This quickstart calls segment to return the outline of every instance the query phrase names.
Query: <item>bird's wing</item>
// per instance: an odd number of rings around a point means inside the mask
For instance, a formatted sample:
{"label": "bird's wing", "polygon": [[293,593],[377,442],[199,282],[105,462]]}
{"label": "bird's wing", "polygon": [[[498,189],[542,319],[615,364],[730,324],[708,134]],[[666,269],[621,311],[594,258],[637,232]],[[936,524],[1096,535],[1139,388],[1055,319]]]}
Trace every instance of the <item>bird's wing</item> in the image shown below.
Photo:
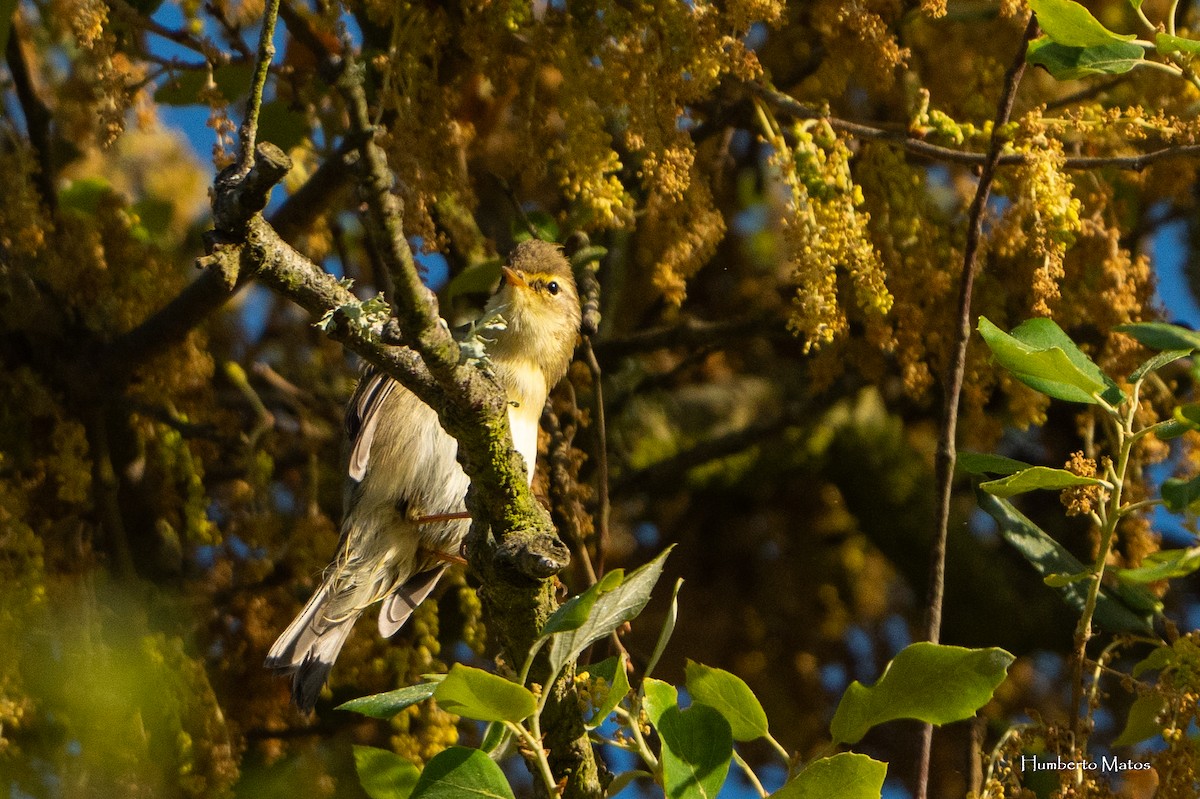
{"label": "bird's wing", "polygon": [[349,450],[347,469],[349,478],[356,483],[361,482],[368,468],[371,446],[378,421],[378,414],[386,399],[398,384],[390,377],[368,366],[365,371],[347,408],[345,427]]}

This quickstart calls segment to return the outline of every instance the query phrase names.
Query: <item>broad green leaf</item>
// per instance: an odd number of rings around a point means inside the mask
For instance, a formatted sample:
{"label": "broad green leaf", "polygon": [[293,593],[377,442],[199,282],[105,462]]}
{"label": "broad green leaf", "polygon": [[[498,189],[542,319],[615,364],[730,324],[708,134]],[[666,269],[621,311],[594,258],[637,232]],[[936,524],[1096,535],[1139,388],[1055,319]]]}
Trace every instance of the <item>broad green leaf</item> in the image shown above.
{"label": "broad green leaf", "polygon": [[1192,354],[1193,350],[1189,349],[1175,349],[1161,352],[1141,364],[1129,377],[1130,382],[1135,382],[1142,379],[1147,374],[1163,367],[1177,360],[1188,357]]}
{"label": "broad green leaf", "polygon": [[432,697],[438,682],[427,682],[391,691],[358,698],[339,705],[336,709],[356,712],[373,718],[390,719],[404,709]]}
{"label": "broad green leaf", "polygon": [[1174,350],[1191,350],[1200,349],[1200,333],[1180,326],[1161,322],[1146,322],[1117,325],[1114,330],[1127,334],[1148,348],[1161,351]]}
{"label": "broad green leaf", "polygon": [[595,728],[604,722],[630,690],[627,668],[628,662],[626,654],[622,653],[586,667],[586,672],[595,677],[603,678],[609,685],[609,693],[603,702],[596,706],[595,713],[587,723],[589,727]]}
{"label": "broad green leaf", "polygon": [[727,671],[697,663],[688,659],[686,667],[686,683],[688,691],[695,701],[709,706],[721,713],[730,724],[734,740],[741,741],[750,741],[768,734],[768,720],[760,702],[746,683],[739,677]]}
{"label": "broad green leaf", "polygon": [[840,753],[830,757],[818,759],[809,764],[800,774],[771,795],[771,799],[880,799],[887,772],[887,764],[873,759],[865,755],[853,753]]}
{"label": "broad green leaf", "polygon": [[624,569],[616,569],[605,574],[601,579],[586,590],[564,602],[547,620],[542,630],[542,638],[553,634],[577,629],[587,622],[597,598],[602,594],[612,590],[624,581]]}
{"label": "broad green leaf", "polygon": [[279,100],[273,100],[261,106],[258,124],[258,140],[272,143],[287,152],[302,142],[311,132],[309,121],[305,115],[293,109],[290,103]]}
{"label": "broad green leaf", "polygon": [[1167,441],[1179,437],[1192,430],[1197,429],[1195,425],[1172,419],[1162,422],[1160,422],[1153,426],[1154,435],[1162,441]]}
{"label": "broad green leaf", "polygon": [[86,177],[72,181],[58,192],[58,201],[61,208],[74,210],[89,216],[96,214],[103,198],[113,192],[112,184],[106,179],[102,177]]}
{"label": "broad green leaf", "polygon": [[1027,49],[1026,60],[1030,64],[1042,66],[1057,80],[1075,80],[1094,75],[1125,74],[1144,61],[1144,51],[1140,46],[1123,42],[1084,48],[1066,46],[1053,41],[1047,37],[1041,37],[1030,42]]}
{"label": "broad green leaf", "polygon": [[543,211],[532,211],[523,219],[514,219],[511,225],[511,230],[514,242],[519,242],[535,237],[543,241],[552,242],[558,241],[561,232],[558,224],[553,216]]}
{"label": "broad green leaf", "polygon": [[416,766],[391,751],[367,746],[353,745],[353,754],[357,773],[363,790],[373,799],[408,799],[419,778],[420,772]]}
{"label": "broad green leaf", "polygon": [[501,260],[493,259],[469,267],[454,277],[448,284],[446,288],[446,295],[449,300],[464,294],[489,294],[498,282],[501,272]]}
{"label": "broad green leaf", "polygon": [[1175,407],[1172,412],[1174,420],[1189,427],[1189,429],[1195,429],[1200,428],[1200,404],[1196,403],[1186,403],[1186,404]]}
{"label": "broad green leaf", "polygon": [[1112,746],[1124,746],[1138,743],[1161,733],[1163,728],[1158,719],[1164,708],[1164,701],[1161,695],[1150,693],[1137,696],[1130,708],[1125,726],[1120,735],[1112,742]]}
{"label": "broad green leaf", "polygon": [[433,694],[439,705],[448,712],[480,721],[504,721],[519,722],[533,713],[537,705],[537,700],[533,693],[521,685],[480,669],[457,663],[451,669],[444,680],[438,684]]}
{"label": "broad green leaf", "polygon": [[668,683],[652,678],[648,678],[643,681],[642,687],[643,697],[643,706],[652,724],[657,726],[660,718],[667,710],[678,707],[678,696],[676,688]]}
{"label": "broad green leaf", "polygon": [[984,317],[979,317],[978,330],[998,362],[1022,382],[1054,398],[1081,403],[1098,404],[1097,396],[1113,405],[1123,400],[1123,394],[1053,321],[1046,319],[1030,319],[1015,328],[1010,335],[1005,333]]}
{"label": "broad green leaf", "polygon": [[1073,47],[1092,47],[1118,42],[1126,42],[1136,38],[1134,34],[1118,34],[1109,30],[1101,23],[1082,5],[1072,0],[1029,0],[1030,8],[1035,12],[1039,26],[1054,42]]}
{"label": "broad green leaf", "polygon": [[979,489],[1000,497],[1009,497],[1034,490],[1059,490],[1080,485],[1103,485],[1104,481],[1097,478],[1080,476],[1063,469],[1035,466],[1006,477],[981,483]]}
{"label": "broad green leaf", "polygon": [[1172,512],[1181,513],[1192,507],[1195,502],[1200,501],[1200,475],[1187,480],[1176,478],[1169,478],[1164,481],[1161,487],[1160,494],[1166,508]]}
{"label": "broad green leaf", "polygon": [[610,634],[623,624],[637,616],[649,601],[651,592],[662,572],[665,559],[671,551],[670,546],[653,560],[625,576],[621,584],[597,596],[587,618],[579,627],[554,634],[550,639],[549,654],[552,674],[557,675],[566,663],[577,658],[590,644]]}
{"label": "broad green leaf", "polygon": [[[156,102],[168,105],[187,105],[200,103],[199,94],[209,78],[205,70],[190,70],[181,73],[160,86],[153,96]],[[252,78],[253,64],[233,64],[218,67],[213,70],[213,80],[223,97],[228,101],[233,101],[248,93]]]}
{"label": "broad green leaf", "polygon": [[666,799],[715,799],[726,779],[733,752],[733,740],[728,722],[717,710],[702,704],[694,704],[684,711],[675,706],[667,708],[659,717],[656,726],[662,745],[661,758]]}
{"label": "broad green leaf", "polygon": [[411,795],[411,799],[514,799],[513,793],[500,767],[481,750],[462,747],[452,747],[436,755],[426,764]]}
{"label": "broad green leaf", "polygon": [[1200,40],[1190,39],[1171,35],[1164,33],[1157,33],[1155,39],[1156,49],[1160,54],[1167,55],[1175,53],[1195,54],[1200,53]]}
{"label": "broad green leaf", "polygon": [[1145,557],[1141,566],[1134,568],[1121,568],[1112,570],[1121,580],[1136,583],[1148,583],[1185,576],[1200,569],[1200,546],[1184,549],[1164,550],[1152,553]]}
{"label": "broad green leaf", "polygon": [[1176,656],[1176,651],[1170,646],[1164,645],[1155,649],[1145,658],[1134,666],[1131,673],[1135,680],[1148,671],[1159,671],[1174,663]]}
{"label": "broad green leaf", "polygon": [[[1010,501],[977,490],[976,495],[979,506],[997,521],[1001,535],[1025,557],[1043,578],[1056,574],[1076,574],[1087,571],[1087,567],[1050,536],[1017,510]],[[1144,589],[1136,586],[1119,586],[1113,590],[1102,588],[1098,597],[1094,618],[1097,624],[1114,633],[1129,632],[1153,633],[1152,618],[1156,611],[1157,600]],[[1060,592],[1067,604],[1077,612],[1081,612],[1086,601],[1087,586],[1079,581],[1062,586]]]}
{"label": "broad green leaf", "polygon": [[896,719],[909,718],[939,725],[968,718],[990,700],[995,689],[1003,680],[1015,657],[1000,648],[974,649],[920,642],[907,646],[890,662],[875,685],[867,687],[856,680],[849,686],[840,701],[831,724],[832,741],[837,744],[857,743],[873,726]]}
{"label": "broad green leaf", "polygon": [[1030,464],[1000,455],[967,451],[957,453],[956,468],[966,473],[974,475],[995,474],[1012,474],[1032,467]]}

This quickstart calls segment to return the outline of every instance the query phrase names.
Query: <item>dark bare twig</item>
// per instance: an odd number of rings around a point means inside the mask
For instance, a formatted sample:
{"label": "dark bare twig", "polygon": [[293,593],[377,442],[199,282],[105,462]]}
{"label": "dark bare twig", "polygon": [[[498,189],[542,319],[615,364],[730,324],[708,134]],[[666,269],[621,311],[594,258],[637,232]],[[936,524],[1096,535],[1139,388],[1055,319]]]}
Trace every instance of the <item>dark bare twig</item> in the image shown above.
{"label": "dark bare twig", "polygon": [[[837,118],[800,102],[780,91],[754,83],[747,83],[748,88],[779,112],[797,119],[823,119],[834,129],[862,140],[877,141],[899,147],[912,154],[938,161],[972,167],[984,167],[989,163],[999,166],[1021,165],[1028,162],[1030,157],[1021,153],[1007,153],[999,154],[970,152],[933,144],[906,132],[887,130],[867,124]],[[1108,167],[1126,170],[1140,171],[1157,162],[1180,158],[1200,156],[1200,144],[1170,146],[1133,156],[1076,156],[1063,159],[1063,169],[1087,170]]]}
{"label": "dark bare twig", "polygon": [[17,25],[10,29],[6,50],[6,59],[13,81],[16,96],[25,118],[27,131],[38,165],[38,173],[34,180],[34,184],[47,210],[53,215],[58,203],[54,186],[55,172],[52,157],[52,147],[50,125],[52,117],[51,112],[35,90],[19,39]]}
{"label": "dark bare twig", "polygon": [[[971,328],[971,308],[979,248],[982,238],[983,217],[995,172],[1001,161],[1001,152],[1005,143],[1000,132],[1010,119],[1018,85],[1024,72],[1026,47],[1039,31],[1036,19],[1031,17],[1024,32],[1017,54],[1005,75],[1001,97],[996,113],[988,155],[981,169],[976,192],[968,212],[968,223],[957,306],[958,314],[953,348],[947,370],[944,404],[935,463],[936,473],[936,530],[930,557],[930,573],[927,600],[927,639],[936,644],[940,638],[944,592],[946,551],[956,452],[957,422]],[[922,730],[916,799],[927,799],[929,771],[932,742],[932,725],[925,724]]]}
{"label": "dark bare twig", "polygon": [[215,66],[222,66],[230,62],[230,55],[219,48],[208,39],[194,36],[186,31],[167,28],[142,14],[125,0],[108,0],[109,11],[116,17],[136,28],[147,31],[198,53]]}
{"label": "dark bare twig", "polygon": [[594,343],[596,354],[602,364],[611,364],[616,358],[657,349],[678,347],[689,348],[708,345],[719,346],[732,340],[748,336],[763,335],[793,338],[792,334],[786,330],[786,320],[782,315],[764,314],[728,320],[708,321],[687,318],[674,325],[635,332],[619,338],[602,338]]}

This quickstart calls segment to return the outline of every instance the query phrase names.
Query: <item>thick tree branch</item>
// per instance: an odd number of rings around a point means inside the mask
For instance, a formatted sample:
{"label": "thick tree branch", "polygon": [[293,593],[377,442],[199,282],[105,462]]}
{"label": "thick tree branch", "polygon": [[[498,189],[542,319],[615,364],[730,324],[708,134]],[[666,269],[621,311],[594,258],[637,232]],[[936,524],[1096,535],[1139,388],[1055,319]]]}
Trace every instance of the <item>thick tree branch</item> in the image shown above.
{"label": "thick tree branch", "polygon": [[[944,594],[946,555],[956,453],[957,422],[971,328],[971,308],[979,249],[982,239],[983,217],[995,172],[1001,160],[1001,152],[1005,144],[1000,132],[1010,119],[1017,89],[1024,72],[1027,45],[1038,33],[1037,19],[1030,17],[1013,62],[1005,74],[1002,93],[995,117],[988,156],[981,169],[976,192],[968,212],[968,223],[957,305],[958,315],[950,358],[945,379],[945,395],[935,463],[936,477],[936,528],[930,556],[930,574],[927,598],[927,639],[935,644],[940,640]],[[925,724],[922,730],[916,799],[927,797],[932,741],[932,725]]]}

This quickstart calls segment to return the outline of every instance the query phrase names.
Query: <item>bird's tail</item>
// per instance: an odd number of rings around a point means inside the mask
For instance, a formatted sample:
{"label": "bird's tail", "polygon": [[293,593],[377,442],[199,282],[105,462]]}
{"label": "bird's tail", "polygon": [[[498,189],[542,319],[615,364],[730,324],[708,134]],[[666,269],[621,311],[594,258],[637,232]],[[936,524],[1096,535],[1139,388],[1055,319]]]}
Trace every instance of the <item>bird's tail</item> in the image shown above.
{"label": "bird's tail", "polygon": [[302,611],[274,643],[265,662],[266,667],[292,674],[293,701],[305,712],[312,709],[337,657],[362,610],[358,609],[348,613],[334,614],[328,612],[331,598],[330,584],[327,580],[312,596]]}

